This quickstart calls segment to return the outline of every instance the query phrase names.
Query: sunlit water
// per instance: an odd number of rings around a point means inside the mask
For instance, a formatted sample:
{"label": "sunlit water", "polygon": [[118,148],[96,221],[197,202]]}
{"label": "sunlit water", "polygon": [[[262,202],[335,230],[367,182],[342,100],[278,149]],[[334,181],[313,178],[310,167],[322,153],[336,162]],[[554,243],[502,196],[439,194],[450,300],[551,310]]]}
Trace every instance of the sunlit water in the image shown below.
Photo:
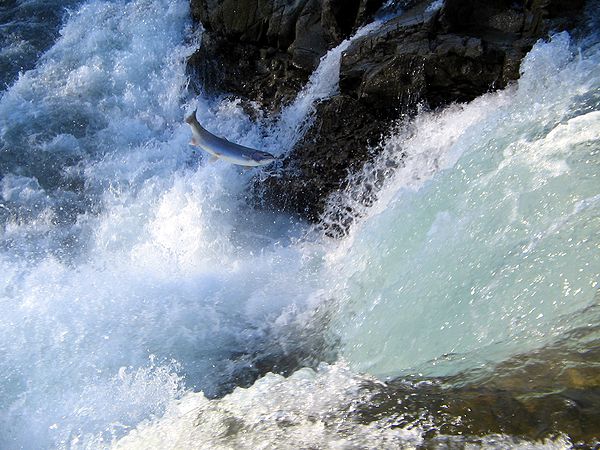
{"label": "sunlit water", "polygon": [[[355,226],[350,236],[330,255],[332,278],[337,281],[330,295],[341,300],[333,328],[342,330],[342,354],[358,369],[381,375],[396,375],[399,369],[441,376],[465,366],[458,362],[465,358],[496,359],[543,345],[570,328],[561,318],[571,317],[593,303],[600,273],[599,224],[600,79],[597,67],[599,54],[597,45],[579,54],[566,33],[555,36],[550,43],[539,43],[523,62],[520,84],[504,91],[482,97],[465,106],[453,106],[438,114],[424,113],[386,141],[379,166],[402,155],[401,167],[388,181],[377,202]],[[367,167],[363,185],[348,189],[347,198],[373,178],[373,169]]]}
{"label": "sunlit water", "polygon": [[[600,48],[589,44],[580,50],[565,33],[536,46],[523,65],[523,77],[517,86],[438,113],[423,113],[414,121],[391,129],[380,159],[358,176],[353,190],[336,196],[324,221],[349,205],[360,213],[348,237],[335,242],[284,215],[254,210],[245,204],[246,187],[254,174],[221,162],[210,164],[188,146],[190,132],[180,119],[198,105],[198,118],[208,129],[231,140],[283,156],[309,126],[315,103],[336,93],[340,56],[348,42],[331,51],[293,104],[276,117],[253,123],[235,101],[190,97],[184,63],[200,43],[201,33],[192,29],[187,1],[143,0],[116,2],[92,0],[68,13],[55,44],[3,92],[0,101],[0,308],[0,448],[99,447],[131,433],[120,445],[187,448],[332,445],[416,445],[423,439],[419,431],[344,423],[343,409],[354,400],[360,380],[408,373],[449,374],[540,346],[570,330],[578,313],[593,302],[600,265],[598,250],[600,191],[597,177],[600,146]],[[272,374],[219,400],[209,400],[258,375],[257,362],[281,359],[296,352],[344,362],[299,371],[288,380]],[[354,203],[381,167],[398,164],[384,183],[372,208]],[[278,176],[277,166],[265,169],[261,176]],[[377,27],[377,22],[359,31],[361,35]]]}

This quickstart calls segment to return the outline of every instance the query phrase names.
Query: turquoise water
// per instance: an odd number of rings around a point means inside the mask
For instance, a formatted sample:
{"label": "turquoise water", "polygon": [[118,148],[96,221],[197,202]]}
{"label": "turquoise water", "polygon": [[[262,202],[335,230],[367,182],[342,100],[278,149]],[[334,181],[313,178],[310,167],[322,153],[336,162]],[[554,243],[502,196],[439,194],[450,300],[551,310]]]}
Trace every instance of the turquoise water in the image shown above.
{"label": "turquoise water", "polygon": [[489,94],[465,106],[454,106],[440,113],[422,114],[416,122],[388,140],[384,160],[405,151],[405,164],[385,186],[379,202],[372,208],[333,257],[331,268],[336,284],[330,295],[340,299],[339,317],[334,327],[342,330],[343,355],[359,370],[382,375],[417,372],[434,375],[447,375],[477,362],[493,361],[544,345],[569,330],[569,318],[593,304],[600,274],[599,223],[600,106],[597,45],[578,54],[567,34],[560,34],[547,43],[539,43],[522,64],[522,78],[517,85],[497,94]]}

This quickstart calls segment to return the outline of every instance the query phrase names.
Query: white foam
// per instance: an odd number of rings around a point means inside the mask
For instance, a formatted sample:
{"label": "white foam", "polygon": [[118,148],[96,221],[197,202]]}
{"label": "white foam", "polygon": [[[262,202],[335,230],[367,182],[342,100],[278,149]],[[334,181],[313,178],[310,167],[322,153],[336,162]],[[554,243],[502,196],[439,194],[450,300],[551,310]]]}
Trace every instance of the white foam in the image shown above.
{"label": "white foam", "polygon": [[270,373],[257,382],[249,389],[237,389],[231,394],[219,400],[209,401],[201,394],[190,394],[177,403],[160,421],[144,424],[114,445],[114,449],[153,448],[187,448],[192,449],[213,448],[217,449],[232,448],[303,448],[321,446],[325,443],[328,448],[368,447],[372,448],[416,446],[423,442],[422,431],[417,427],[410,429],[392,429],[380,422],[366,425],[345,423],[344,414],[361,395],[361,382],[368,380],[355,375],[342,365],[332,366],[322,365],[317,372],[304,368],[286,379]]}
{"label": "white foam", "polygon": [[[504,330],[526,333],[533,341],[556,313],[573,311],[585,301],[595,254],[591,251],[596,192],[590,173],[594,158],[579,158],[597,139],[595,113],[578,113],[571,107],[598,87],[594,75],[596,56],[586,54],[575,64],[565,35],[548,44],[538,44],[528,59],[521,86],[437,113],[424,113],[387,140],[383,156],[398,164],[400,150],[407,155],[370,210],[352,202],[363,214],[348,238],[340,243],[300,240],[304,227],[283,216],[250,210],[243,200],[250,175],[224,163],[206,164],[189,149],[189,129],[181,121],[184,111],[199,105],[198,115],[210,130],[243,144],[282,154],[290,149],[310,119],[315,103],[335,94],[339,77],[339,59],[348,41],[330,52],[297,100],[274,122],[252,123],[235,100],[186,99],[185,59],[195,50],[200,38],[192,32],[187,1],[147,0],[116,2],[90,0],[69,16],[58,40],[33,70],[25,73],[0,99],[0,134],[7,147],[4,162],[10,170],[1,180],[0,325],[0,447],[103,447],[154,416],[182,417],[183,422],[158,425],[158,434],[135,433],[137,442],[192,442],[187,435],[173,440],[178,432],[204,434],[197,442],[221,443],[209,430],[226,430],[230,417],[250,416],[253,432],[235,443],[275,442],[282,434],[270,413],[277,408],[296,420],[289,444],[389,442],[419,442],[420,432],[358,428],[357,436],[339,436],[323,427],[328,409],[338,410],[354,393],[358,378],[348,368],[324,368],[315,374],[304,369],[288,382],[271,374],[247,391],[239,389],[219,402],[187,391],[202,388],[208,397],[252,365],[254,354],[273,344],[293,353],[297,341],[315,328],[313,310],[331,304],[332,326],[342,331],[342,349],[354,368],[396,373],[451,351],[479,349],[502,338]],[[519,240],[526,246],[540,229],[551,230],[542,247],[546,253],[578,252],[578,258],[544,260],[547,282],[567,263],[574,268],[560,276],[560,295],[553,289],[540,293],[557,303],[519,299],[538,280],[519,276],[523,261],[512,240],[504,248],[502,236],[519,230]],[[514,197],[540,188],[556,188],[575,176],[585,180],[569,198],[555,198],[560,208],[540,222],[549,226],[530,228],[522,221],[530,215]],[[514,256],[510,266],[494,266],[496,261],[470,257],[487,253],[488,242]],[[519,157],[517,150],[539,153],[539,162],[562,158],[566,166],[544,166]],[[496,277],[488,283],[473,282],[472,275],[480,262]],[[554,235],[550,225],[565,215],[560,230],[575,230],[572,243]],[[188,411],[205,408],[207,420],[198,431]],[[495,207],[486,211],[474,208],[483,198]],[[348,192],[338,200],[343,205],[357,197]],[[531,177],[516,177],[515,169],[530,171]],[[491,316],[503,329],[485,326]],[[542,87],[533,82],[548,71]],[[589,265],[574,275],[585,257]],[[489,215],[489,220],[477,222],[477,214]],[[466,271],[442,272],[456,266]],[[544,312],[544,321],[530,320]],[[385,322],[398,317],[407,322]]]}
{"label": "white foam", "polygon": [[352,42],[365,36],[381,26],[381,21],[376,20],[358,29],[358,30],[350,37],[329,51],[322,57],[319,65],[310,78],[307,84],[299,93],[294,101],[288,106],[284,108],[278,120],[275,131],[269,139],[276,142],[285,143],[287,151],[291,150],[294,144],[301,138],[312,123],[311,119],[317,104],[335,95],[339,88],[340,64],[342,54],[348,49]]}
{"label": "white foam", "polygon": [[201,393],[189,394],[173,404],[163,418],[144,423],[123,438],[113,443],[112,448],[121,450],[145,448],[178,449],[231,449],[279,448],[285,449],[324,447],[334,449],[361,448],[417,448],[424,444],[461,447],[473,449],[481,448],[558,450],[571,448],[571,440],[562,436],[541,441],[530,441],[506,435],[491,435],[475,438],[468,436],[447,436],[442,433],[426,441],[427,418],[422,418],[423,427],[413,424],[399,426],[407,419],[401,416],[382,416],[364,414],[370,423],[359,419],[361,408],[369,404],[370,396],[378,394],[371,378],[356,375],[343,364],[323,365],[316,371],[302,369],[286,379],[270,373],[247,389],[237,389],[231,394],[219,400],[208,400]]}
{"label": "white foam", "polygon": [[430,13],[432,13],[441,9],[444,5],[444,0],[435,0],[426,8],[425,12]]}
{"label": "white foam", "polygon": [[[1,447],[95,447],[119,435],[144,418],[161,414],[171,401],[193,386],[213,395],[235,373],[248,366],[249,357],[235,358],[275,343],[276,328],[291,329],[312,300],[322,248],[306,243],[288,247],[296,226],[289,218],[250,210],[242,200],[249,175],[228,164],[204,164],[188,147],[189,135],[181,104],[186,91],[185,61],[200,42],[190,27],[188,3],[163,0],[135,0],[124,3],[90,1],[71,13],[57,40],[34,70],[24,73],[0,100],[0,130],[12,152],[11,169],[28,175],[5,175],[2,180],[3,247],[0,291],[2,304],[9,313],[0,318],[1,351],[7,357],[0,364],[2,388]],[[275,146],[277,155],[290,149],[299,132],[289,132],[312,115],[314,103],[334,94],[339,77],[339,57],[347,42],[324,58],[320,73],[268,131],[246,117],[238,101],[191,99],[206,126],[234,141],[257,147]],[[66,181],[79,183],[79,189],[62,188]],[[18,165],[21,152],[28,161],[26,166]]]}

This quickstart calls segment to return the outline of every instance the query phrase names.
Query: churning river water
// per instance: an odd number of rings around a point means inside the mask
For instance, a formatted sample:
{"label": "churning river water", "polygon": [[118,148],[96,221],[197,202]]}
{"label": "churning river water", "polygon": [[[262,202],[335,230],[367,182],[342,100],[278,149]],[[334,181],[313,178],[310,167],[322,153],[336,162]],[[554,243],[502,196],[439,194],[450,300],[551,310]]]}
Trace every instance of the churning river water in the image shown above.
{"label": "churning river water", "polygon": [[[597,341],[600,262],[600,42],[595,34],[575,38],[564,32],[537,44],[522,63],[520,81],[502,91],[436,112],[421,112],[415,119],[390,127],[378,158],[357,175],[347,190],[332,197],[322,225],[334,226],[342,211],[353,210],[353,226],[343,238],[333,239],[295,218],[250,207],[246,198],[253,173],[222,162],[211,164],[189,147],[190,131],[181,118],[197,107],[199,120],[216,135],[281,156],[288,152],[310,123],[316,102],[336,94],[340,56],[348,41],[328,53],[298,98],[276,117],[249,118],[236,99],[205,97],[189,90],[185,60],[199,47],[203,33],[192,26],[187,0],[95,0],[60,2],[33,0],[2,3],[0,130],[0,448],[392,448],[420,446],[428,436],[422,421],[403,426],[391,412],[360,422],[351,416],[385,380],[409,377],[419,383],[456,376],[501,378],[516,355],[537,354],[565,342],[576,352]],[[570,443],[563,435],[536,444],[499,435],[483,437],[479,444],[564,447]],[[369,208],[357,200],[378,183],[378,196]],[[261,176],[278,176],[278,165],[262,170]],[[267,373],[280,367],[294,373],[288,377]],[[358,31],[362,36],[378,26],[377,21]],[[584,370],[596,368],[598,360],[587,361]]]}

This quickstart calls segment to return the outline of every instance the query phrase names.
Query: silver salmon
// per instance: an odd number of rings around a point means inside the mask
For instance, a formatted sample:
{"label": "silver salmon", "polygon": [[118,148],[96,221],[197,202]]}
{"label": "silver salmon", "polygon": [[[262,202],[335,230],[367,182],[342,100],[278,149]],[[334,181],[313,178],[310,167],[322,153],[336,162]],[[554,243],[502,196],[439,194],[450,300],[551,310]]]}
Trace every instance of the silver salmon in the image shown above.
{"label": "silver salmon", "polygon": [[186,118],[185,122],[189,124],[191,128],[193,137],[190,144],[198,147],[215,157],[237,165],[252,167],[260,166],[269,164],[275,161],[276,157],[270,153],[236,144],[215,135],[206,130],[196,119],[196,110]]}

